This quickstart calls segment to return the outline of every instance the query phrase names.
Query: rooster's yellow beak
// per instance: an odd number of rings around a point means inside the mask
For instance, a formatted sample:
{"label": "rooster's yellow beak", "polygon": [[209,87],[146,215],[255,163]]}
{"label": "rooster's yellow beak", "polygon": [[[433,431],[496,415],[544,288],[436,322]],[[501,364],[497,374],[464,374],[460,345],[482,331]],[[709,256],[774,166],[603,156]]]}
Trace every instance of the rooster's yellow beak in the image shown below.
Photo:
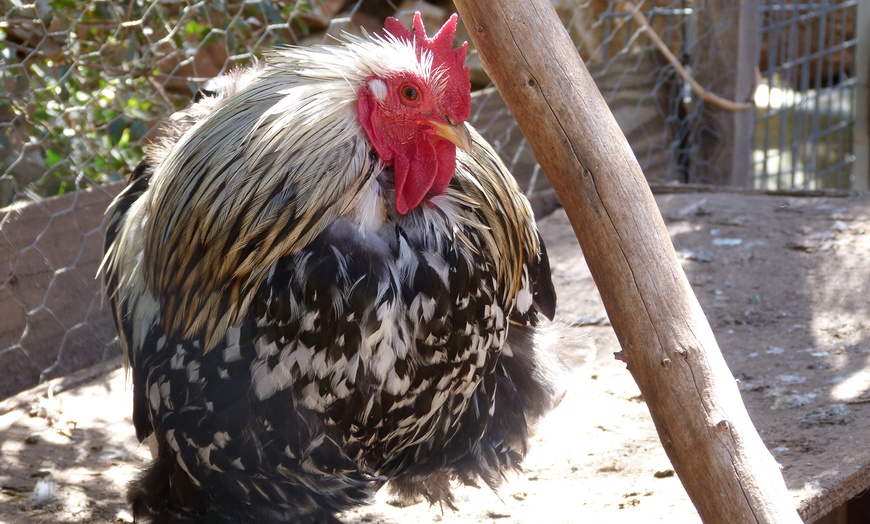
{"label": "rooster's yellow beak", "polygon": [[470,133],[464,122],[455,123],[448,117],[448,124],[433,121],[429,121],[435,129],[435,134],[451,142],[467,153],[472,153],[472,141]]}

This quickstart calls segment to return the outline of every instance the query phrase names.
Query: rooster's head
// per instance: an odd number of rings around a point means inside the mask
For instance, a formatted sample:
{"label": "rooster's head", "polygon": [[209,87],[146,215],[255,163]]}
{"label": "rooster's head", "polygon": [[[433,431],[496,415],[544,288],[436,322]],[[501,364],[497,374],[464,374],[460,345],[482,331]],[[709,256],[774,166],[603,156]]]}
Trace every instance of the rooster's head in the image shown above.
{"label": "rooster's head", "polygon": [[395,69],[376,73],[367,78],[359,94],[358,112],[361,125],[383,163],[393,168],[396,210],[404,215],[429,197],[444,194],[456,167],[456,146],[470,152],[472,140],[464,122],[470,115],[470,87],[469,70],[464,65],[467,43],[458,48],[452,48],[458,19],[454,14],[433,37],[427,38],[420,14],[416,13],[412,29],[408,30],[399,20],[390,17],[385,23],[385,40],[408,45],[416,58],[415,63],[399,63]]}

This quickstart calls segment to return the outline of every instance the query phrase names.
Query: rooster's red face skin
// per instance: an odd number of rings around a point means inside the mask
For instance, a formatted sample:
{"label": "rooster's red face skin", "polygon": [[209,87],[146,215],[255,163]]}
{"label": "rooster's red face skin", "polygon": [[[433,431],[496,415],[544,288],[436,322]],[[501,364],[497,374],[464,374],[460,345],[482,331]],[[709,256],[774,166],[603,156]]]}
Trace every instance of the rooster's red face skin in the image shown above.
{"label": "rooster's red face skin", "polygon": [[360,93],[358,112],[361,124],[379,156],[386,166],[393,166],[397,211],[403,215],[420,204],[427,195],[443,194],[446,189],[455,170],[456,160],[456,144],[438,134],[439,129],[451,126],[450,122],[462,121],[451,114],[451,109],[442,107],[438,94],[421,78],[407,71],[384,79],[372,77]]}

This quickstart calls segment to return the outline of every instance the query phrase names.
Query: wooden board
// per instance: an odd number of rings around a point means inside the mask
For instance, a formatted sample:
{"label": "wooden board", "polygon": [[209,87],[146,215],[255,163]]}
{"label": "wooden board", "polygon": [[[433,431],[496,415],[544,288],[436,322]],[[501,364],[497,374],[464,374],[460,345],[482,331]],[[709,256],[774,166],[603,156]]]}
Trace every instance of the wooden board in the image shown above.
{"label": "wooden board", "polygon": [[[870,195],[848,198],[799,198],[738,194],[694,193],[658,195],[657,200],[692,286],[701,301],[756,427],[781,466],[793,500],[806,522],[815,522],[870,486],[870,338],[870,277],[865,255],[870,251]],[[387,493],[379,493],[375,504],[343,515],[352,524],[424,522],[512,524],[546,522],[691,523],[701,522],[661,447],[645,403],[624,364],[612,358],[619,347],[567,220],[561,211],[539,222],[549,249],[555,283],[560,299],[553,337],[560,354],[574,369],[563,378],[567,393],[563,403],[542,423],[521,476],[510,476],[497,496],[486,489],[461,488],[457,512],[421,504],[405,508],[390,506]],[[38,405],[54,406],[54,428],[45,416],[28,416],[34,399],[47,396],[48,384],[0,403],[0,522],[124,522],[123,486],[148,456],[147,448],[136,444],[130,419],[130,394],[118,361],[52,382],[64,391]],[[27,500],[39,479],[48,479],[59,485],[59,500],[38,508]],[[70,438],[59,432],[75,421]],[[590,339],[596,346],[594,353],[587,349]]]}
{"label": "wooden board", "polygon": [[0,398],[35,385],[42,379],[60,376],[117,355],[119,351],[111,344],[116,334],[102,298],[100,281],[96,277],[101,257],[105,223],[104,212],[121,185],[114,184],[20,206],[0,209],[0,368],[5,372],[0,384]]}

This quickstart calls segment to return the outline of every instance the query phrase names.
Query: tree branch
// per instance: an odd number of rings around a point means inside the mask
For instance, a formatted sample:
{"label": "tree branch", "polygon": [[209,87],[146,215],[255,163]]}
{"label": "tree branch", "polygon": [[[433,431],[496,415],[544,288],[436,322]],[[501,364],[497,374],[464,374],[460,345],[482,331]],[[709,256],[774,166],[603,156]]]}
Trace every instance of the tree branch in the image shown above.
{"label": "tree branch", "polygon": [[622,12],[630,13],[635,21],[646,34],[655,47],[661,52],[683,80],[689,84],[695,94],[704,101],[713,104],[722,109],[733,112],[745,111],[755,107],[754,103],[740,103],[725,99],[707,90],[698,83],[689,73],[652,27],[646,17],[641,13],[640,9],[628,0],[624,0],[620,5],[626,9]]}
{"label": "tree branch", "polygon": [[622,348],[622,357],[644,396],[665,449],[703,520],[709,523],[801,523],[777,465],[755,431],[707,321],[679,263],[655,201],[633,153],[548,0],[454,0],[486,68],[513,113],[565,207]]}

